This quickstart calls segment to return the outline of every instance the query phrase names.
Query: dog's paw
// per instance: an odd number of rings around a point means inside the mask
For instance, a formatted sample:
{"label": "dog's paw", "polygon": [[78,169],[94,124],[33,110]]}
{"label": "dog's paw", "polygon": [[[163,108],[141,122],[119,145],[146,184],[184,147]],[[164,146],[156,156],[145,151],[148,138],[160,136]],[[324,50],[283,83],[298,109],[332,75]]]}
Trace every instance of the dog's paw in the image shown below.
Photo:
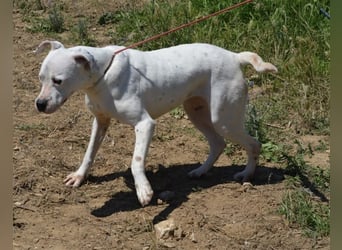
{"label": "dog's paw", "polygon": [[198,169],[195,169],[189,172],[188,175],[189,178],[199,178],[205,174],[205,172],[203,172],[200,168],[196,168]]}
{"label": "dog's paw", "polygon": [[251,179],[253,178],[253,174],[248,172],[249,171],[244,170],[244,171],[239,172],[234,175],[234,179],[237,181],[242,181],[244,183],[250,183]]}
{"label": "dog's paw", "polygon": [[85,177],[81,175],[77,175],[76,173],[72,173],[70,174],[65,178],[63,182],[64,182],[66,186],[79,187],[84,180]]}
{"label": "dog's paw", "polygon": [[151,200],[153,195],[153,191],[149,183],[145,183],[144,185],[136,185],[136,191],[138,199],[142,206],[144,206],[148,205]]}

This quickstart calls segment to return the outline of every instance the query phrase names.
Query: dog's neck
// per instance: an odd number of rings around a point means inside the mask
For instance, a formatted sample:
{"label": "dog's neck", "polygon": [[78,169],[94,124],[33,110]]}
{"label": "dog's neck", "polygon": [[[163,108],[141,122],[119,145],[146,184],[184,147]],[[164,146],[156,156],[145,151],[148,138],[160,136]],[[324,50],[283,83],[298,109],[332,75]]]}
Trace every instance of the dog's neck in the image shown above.
{"label": "dog's neck", "polygon": [[117,49],[116,47],[114,51],[113,48],[107,47],[103,48],[87,48],[87,50],[93,54],[95,59],[94,62],[93,69],[94,77],[93,82],[90,87],[87,88],[92,89],[93,89],[97,87],[97,85],[101,82],[108,71],[112,65],[115,57],[115,52]]}
{"label": "dog's neck", "polygon": [[94,87],[95,89],[98,85],[103,79],[107,72],[111,66],[114,60],[115,55],[112,55],[112,56],[109,61],[109,62],[105,68],[105,69],[102,73],[102,70],[100,71],[101,73],[97,80],[94,82],[90,88],[94,89]]}

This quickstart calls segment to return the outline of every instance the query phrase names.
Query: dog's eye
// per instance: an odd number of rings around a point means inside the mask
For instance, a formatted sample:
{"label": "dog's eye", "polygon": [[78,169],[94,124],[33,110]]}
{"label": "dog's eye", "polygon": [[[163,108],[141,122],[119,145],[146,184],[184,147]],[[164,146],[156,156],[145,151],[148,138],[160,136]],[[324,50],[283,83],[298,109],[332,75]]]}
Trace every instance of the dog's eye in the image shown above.
{"label": "dog's eye", "polygon": [[53,83],[57,85],[59,85],[63,82],[62,81],[61,79],[57,79],[53,77],[52,80]]}

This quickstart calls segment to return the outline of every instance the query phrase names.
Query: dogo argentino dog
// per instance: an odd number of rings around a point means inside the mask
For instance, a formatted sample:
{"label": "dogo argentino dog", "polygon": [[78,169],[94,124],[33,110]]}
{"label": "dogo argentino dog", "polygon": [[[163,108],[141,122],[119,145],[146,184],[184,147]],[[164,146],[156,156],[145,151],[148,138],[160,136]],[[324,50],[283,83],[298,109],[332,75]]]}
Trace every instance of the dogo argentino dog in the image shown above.
{"label": "dogo argentino dog", "polygon": [[245,169],[234,176],[237,180],[248,181],[253,177],[261,147],[259,142],[246,133],[244,126],[244,120],[248,88],[241,69],[242,65],[251,64],[257,72],[277,72],[277,68],[270,63],[265,62],[256,53],[250,52],[235,53],[209,44],[187,44],[146,52],[133,49],[128,49],[113,56],[122,46],[108,46],[101,48],[82,46],[67,48],[61,43],[57,41],[43,41],[35,52],[39,53],[50,47],[50,51],[42,63],[39,75],[39,79],[41,83],[41,92],[34,102],[37,110],[48,114],[54,112],[76,91],[81,90],[85,91],[85,103],[94,116],[90,141],[81,165],[77,171],[68,175],[64,181],[67,186],[79,186],[85,179],[88,171],[92,164],[112,118],[119,120],[134,127],[136,139],[131,165],[131,169],[135,184],[138,199],[143,206],[148,205],[154,193],[145,174],[145,160],[154,130],[156,118],[182,104],[190,120],[204,135],[208,141],[210,150],[207,160],[199,167],[189,173],[189,177],[199,177],[206,173],[213,165],[225,148],[225,137],[238,144],[246,150],[248,157],[248,161]]}

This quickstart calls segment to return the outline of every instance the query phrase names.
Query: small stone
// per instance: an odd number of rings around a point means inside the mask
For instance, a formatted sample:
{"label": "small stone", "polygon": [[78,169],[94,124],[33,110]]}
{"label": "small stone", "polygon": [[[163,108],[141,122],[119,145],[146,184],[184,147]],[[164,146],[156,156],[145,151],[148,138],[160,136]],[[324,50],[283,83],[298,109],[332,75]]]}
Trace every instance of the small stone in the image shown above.
{"label": "small stone", "polygon": [[157,200],[157,204],[160,205],[164,204],[164,201],[158,198]]}
{"label": "small stone", "polygon": [[180,228],[177,228],[174,233],[175,238],[179,240],[180,239],[184,237],[185,235],[184,231]]}
{"label": "small stone", "polygon": [[247,182],[243,182],[242,187],[241,185],[241,190],[239,191],[244,192],[246,192],[253,189],[257,189],[251,184],[253,183]]}
{"label": "small stone", "polygon": [[176,226],[173,218],[169,218],[171,219],[168,219],[158,223],[159,224],[154,225],[154,228],[156,233],[157,239],[161,239],[164,240],[174,236],[174,232],[176,228]]}
{"label": "small stone", "polygon": [[193,231],[190,236],[190,239],[193,243],[197,243],[197,240]]}
{"label": "small stone", "polygon": [[15,202],[14,205],[17,206],[21,206],[23,204],[20,202]]}
{"label": "small stone", "polygon": [[243,186],[247,186],[252,187],[253,185],[252,186],[251,182],[243,182]]}

